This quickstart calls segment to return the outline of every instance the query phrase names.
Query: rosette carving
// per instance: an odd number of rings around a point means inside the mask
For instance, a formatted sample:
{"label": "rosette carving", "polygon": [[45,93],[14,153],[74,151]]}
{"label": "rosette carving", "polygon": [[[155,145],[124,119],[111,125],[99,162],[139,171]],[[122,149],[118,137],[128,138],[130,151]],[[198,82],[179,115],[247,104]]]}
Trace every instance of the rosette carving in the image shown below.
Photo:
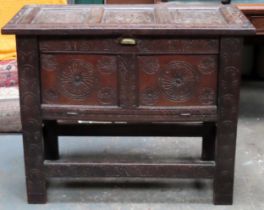
{"label": "rosette carving", "polygon": [[59,85],[62,92],[64,94],[69,97],[73,99],[82,100],[90,96],[96,85],[97,81],[93,65],[87,62],[84,62],[80,60],[75,60],[66,64],[64,69],[59,77]]}
{"label": "rosette carving", "polygon": [[168,99],[175,101],[181,102],[186,101],[191,98],[195,91],[196,83],[197,85],[199,75],[198,75],[196,70],[194,66],[184,61],[171,61],[165,68],[165,69],[161,74],[159,81],[159,83],[161,90]]}
{"label": "rosette carving", "polygon": [[99,91],[97,96],[101,104],[108,105],[115,104],[116,98],[116,92],[112,89],[114,88],[109,87],[105,87],[100,90]]}
{"label": "rosette carving", "polygon": [[160,95],[159,90],[157,88],[149,87],[147,88],[143,91],[143,92],[141,96],[142,104],[148,106],[156,104],[158,102]]}

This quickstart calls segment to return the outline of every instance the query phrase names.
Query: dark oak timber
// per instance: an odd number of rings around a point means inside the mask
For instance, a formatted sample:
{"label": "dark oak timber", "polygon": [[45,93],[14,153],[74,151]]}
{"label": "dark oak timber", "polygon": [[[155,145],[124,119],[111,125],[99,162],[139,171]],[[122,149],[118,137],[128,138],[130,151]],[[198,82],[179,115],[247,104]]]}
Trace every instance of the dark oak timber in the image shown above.
{"label": "dark oak timber", "polygon": [[17,44],[17,49],[18,57],[17,57],[19,69],[19,81],[21,116],[23,133],[24,153],[25,165],[26,181],[28,197],[28,203],[45,203],[47,199],[46,190],[46,179],[43,166],[44,156],[44,147],[43,140],[42,123],[40,103],[40,86],[39,81],[38,42],[36,37],[24,36],[16,36]]}
{"label": "dark oak timber", "polygon": [[[222,38],[220,51],[221,51],[220,61],[219,82],[219,103],[216,142],[216,168],[214,182],[214,200],[215,204],[232,204],[233,200],[234,165],[235,159],[236,140],[237,128],[238,111],[239,99],[240,73],[242,54],[242,46],[243,40],[235,37],[229,37],[227,38]],[[234,52],[231,52],[231,49],[238,49]]]}
{"label": "dark oak timber", "polygon": [[[238,111],[240,71],[241,54],[244,36],[254,35],[255,29],[238,8],[232,5],[214,4],[190,4],[167,3],[151,5],[75,5],[61,6],[41,5],[26,6],[1,30],[5,34],[16,34],[20,88],[21,112],[22,118],[28,203],[46,203],[46,180],[51,177],[110,177],[209,178],[214,180],[214,204],[232,204],[233,190],[236,132]],[[170,163],[114,162],[107,160],[100,162],[64,160],[59,158],[58,136],[71,136],[181,136],[202,138],[202,160],[180,162],[176,160]]]}
{"label": "dark oak timber", "polygon": [[73,163],[50,161],[45,161],[45,171],[47,177],[147,177],[170,178],[213,178],[214,174],[214,169],[215,167],[214,162],[178,163],[162,164],[140,163],[141,164],[135,163]]}

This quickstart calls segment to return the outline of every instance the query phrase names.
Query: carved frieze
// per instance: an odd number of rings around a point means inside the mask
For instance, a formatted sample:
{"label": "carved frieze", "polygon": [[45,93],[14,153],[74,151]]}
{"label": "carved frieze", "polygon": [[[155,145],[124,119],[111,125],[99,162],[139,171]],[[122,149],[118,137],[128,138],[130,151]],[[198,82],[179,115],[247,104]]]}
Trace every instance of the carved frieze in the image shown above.
{"label": "carved frieze", "polygon": [[137,46],[139,51],[146,52],[165,52],[184,53],[213,53],[217,53],[218,52],[218,48],[219,42],[217,39],[185,39],[181,38],[183,39],[146,39],[138,40],[138,44]]}

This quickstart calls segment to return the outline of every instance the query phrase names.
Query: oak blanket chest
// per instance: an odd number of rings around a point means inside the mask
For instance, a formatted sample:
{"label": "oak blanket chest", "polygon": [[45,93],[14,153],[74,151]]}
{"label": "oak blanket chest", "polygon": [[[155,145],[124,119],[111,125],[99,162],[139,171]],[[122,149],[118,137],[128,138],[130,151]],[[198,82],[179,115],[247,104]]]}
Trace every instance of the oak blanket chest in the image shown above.
{"label": "oak blanket chest", "polygon": [[[20,85],[20,96],[28,199],[28,203],[45,203],[47,198],[46,193],[46,180],[50,177],[131,177],[212,178],[214,182],[214,204],[232,204],[233,190],[235,148],[238,111],[241,55],[243,36],[254,34],[256,30],[235,6],[216,4],[183,4],[169,3],[156,5],[68,6],[42,6],[34,5],[24,7],[1,31],[6,34],[16,34]],[[58,155],[58,135],[66,134],[73,135],[84,134],[86,130],[89,135],[112,134],[136,135],[135,133],[141,131],[145,134],[160,135],[203,136],[202,160],[170,163],[149,163],[73,162],[60,162]],[[66,125],[66,129],[57,122],[60,120],[74,122],[78,120],[103,122],[107,121],[117,123],[110,125],[101,125],[100,129],[94,125],[87,125],[83,130],[79,124]]]}

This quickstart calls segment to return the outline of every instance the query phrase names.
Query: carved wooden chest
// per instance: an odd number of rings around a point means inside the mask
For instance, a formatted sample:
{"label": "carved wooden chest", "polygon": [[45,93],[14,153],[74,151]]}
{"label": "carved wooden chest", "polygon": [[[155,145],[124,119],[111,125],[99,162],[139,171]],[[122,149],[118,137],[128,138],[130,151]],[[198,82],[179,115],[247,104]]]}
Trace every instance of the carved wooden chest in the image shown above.
{"label": "carved wooden chest", "polygon": [[[241,54],[244,35],[254,34],[254,28],[237,8],[229,5],[201,4],[191,5],[170,3],[159,5],[106,6],[25,6],[1,31],[6,34],[16,34],[20,84],[20,92],[25,158],[28,199],[29,203],[46,203],[46,179],[50,177],[133,177],[214,178],[214,204],[232,204],[236,133],[238,110]],[[144,163],[78,162],[66,162],[58,159],[58,135],[146,135],[173,136],[182,135],[203,137],[202,159],[194,162],[156,163]],[[78,120],[120,122],[128,124],[97,125],[59,124],[59,120],[74,122]]]}

